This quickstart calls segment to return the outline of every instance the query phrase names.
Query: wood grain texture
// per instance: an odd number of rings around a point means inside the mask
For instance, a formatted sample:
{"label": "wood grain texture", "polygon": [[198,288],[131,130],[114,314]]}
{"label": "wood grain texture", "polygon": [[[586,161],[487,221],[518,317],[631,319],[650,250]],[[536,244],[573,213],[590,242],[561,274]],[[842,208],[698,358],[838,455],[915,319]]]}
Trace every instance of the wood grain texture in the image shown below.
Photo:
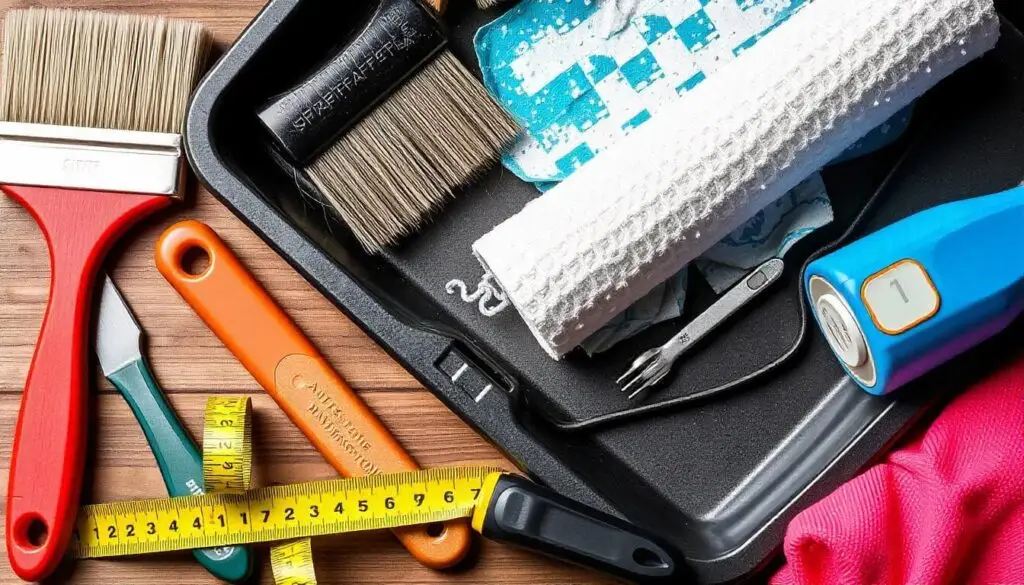
{"label": "wood grain texture", "polygon": [[[193,434],[200,434],[205,397],[212,393],[252,394],[255,413],[255,480],[263,485],[333,477],[335,473],[156,271],[152,256],[155,239],[171,222],[196,217],[213,227],[344,377],[361,394],[423,466],[487,463],[512,468],[499,453],[459,420],[210,195],[202,190],[194,193],[188,205],[149,221],[128,235],[106,263],[148,335],[148,356],[157,378]],[[419,566],[389,533],[371,533],[316,539],[314,545],[319,581],[324,585],[476,583],[495,585],[608,583],[592,574],[496,543],[483,543],[470,565],[454,572],[437,573]],[[46,302],[49,277],[48,253],[40,232],[28,214],[9,199],[0,195],[0,496],[5,498],[12,437],[23,386]],[[126,404],[96,370],[92,404],[89,469],[83,501],[94,502],[165,495],[159,472],[141,431]],[[128,11],[199,19],[209,26],[223,49],[263,6],[261,0],[177,0],[171,3],[148,0],[0,0],[0,9],[31,6],[59,6]],[[150,585],[217,582],[185,553],[123,560],[77,562],[55,577],[54,582],[88,584],[128,583]],[[0,561],[0,584],[19,583],[5,561]],[[261,554],[260,583],[271,583],[266,554]]]}

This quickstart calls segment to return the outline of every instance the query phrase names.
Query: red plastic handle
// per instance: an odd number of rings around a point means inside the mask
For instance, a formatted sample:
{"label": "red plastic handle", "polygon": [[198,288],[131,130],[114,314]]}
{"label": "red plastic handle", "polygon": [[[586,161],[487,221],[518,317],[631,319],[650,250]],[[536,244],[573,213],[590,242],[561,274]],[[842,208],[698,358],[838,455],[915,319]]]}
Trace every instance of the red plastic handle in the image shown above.
{"label": "red plastic handle", "polygon": [[6,517],[6,540],[11,566],[20,578],[37,582],[51,573],[62,559],[76,519],[85,457],[88,378],[87,373],[92,292],[103,257],[116,238],[139,218],[171,203],[171,197],[32,187],[0,187],[33,215],[49,244],[51,275],[49,300],[24,391],[15,434],[8,489]]}

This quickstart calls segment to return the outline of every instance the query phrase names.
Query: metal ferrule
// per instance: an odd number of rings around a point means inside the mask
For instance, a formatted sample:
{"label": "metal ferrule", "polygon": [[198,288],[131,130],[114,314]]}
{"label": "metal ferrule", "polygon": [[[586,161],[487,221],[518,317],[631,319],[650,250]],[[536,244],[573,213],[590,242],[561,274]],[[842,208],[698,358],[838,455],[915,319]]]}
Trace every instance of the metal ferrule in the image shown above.
{"label": "metal ferrule", "polygon": [[175,134],[8,122],[0,122],[0,184],[40,186],[182,197],[186,167],[181,135]]}

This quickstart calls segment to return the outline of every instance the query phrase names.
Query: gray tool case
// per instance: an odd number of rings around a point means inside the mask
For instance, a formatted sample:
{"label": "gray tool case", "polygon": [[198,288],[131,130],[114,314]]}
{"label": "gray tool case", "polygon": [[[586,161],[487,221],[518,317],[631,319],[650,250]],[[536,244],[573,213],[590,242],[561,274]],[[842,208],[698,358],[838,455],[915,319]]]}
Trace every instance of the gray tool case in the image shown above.
{"label": "gray tool case", "polygon": [[[708,290],[695,290],[683,319],[653,328],[596,360],[577,353],[559,364],[546,356],[512,309],[490,319],[444,290],[452,276],[473,282],[482,272],[470,253],[471,242],[538,195],[534,189],[498,168],[460,195],[421,232],[386,256],[366,256],[345,228],[304,196],[291,170],[275,155],[255,113],[264,102],[310,70],[328,50],[342,42],[360,20],[351,3],[332,0],[271,0],[201,84],[187,117],[187,153],[201,180],[237,215],[447,405],[536,479],[568,496],[629,519],[658,533],[682,550],[698,583],[741,582],[769,566],[780,547],[788,520],[869,465],[919,419],[933,415],[937,405],[1019,352],[1021,325],[890,397],[870,397],[847,379],[816,329],[791,364],[764,382],[687,408],[589,432],[567,433],[551,427],[550,419],[575,420],[627,407],[613,381],[639,352],[661,344],[714,298]],[[1022,183],[1024,174],[1024,38],[1014,25],[1020,9],[1007,1],[1001,41],[993,52],[962,70],[920,100],[910,129],[897,143],[868,157],[831,167],[823,173],[837,216],[833,225],[809,237],[789,253],[783,280],[680,362],[671,383],[653,399],[686,395],[741,376],[776,358],[799,332],[798,268],[810,254],[840,233],[890,174],[862,234],[941,202],[1004,190]],[[497,14],[474,11],[468,4],[453,6],[448,16],[453,50],[467,65],[472,63],[471,38],[476,29]],[[369,12],[370,1],[355,2]],[[451,381],[465,363],[466,373]]]}

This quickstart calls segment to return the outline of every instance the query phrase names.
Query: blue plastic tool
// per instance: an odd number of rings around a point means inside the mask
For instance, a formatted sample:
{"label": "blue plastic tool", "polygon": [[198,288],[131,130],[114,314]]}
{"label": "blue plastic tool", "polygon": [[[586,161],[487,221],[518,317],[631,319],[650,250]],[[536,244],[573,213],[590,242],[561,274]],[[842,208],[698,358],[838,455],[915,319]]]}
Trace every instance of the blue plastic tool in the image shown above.
{"label": "blue plastic tool", "polygon": [[807,294],[816,319],[841,364],[859,385],[872,394],[887,394],[1006,328],[1024,309],[1024,186],[1004,192],[937,206],[904,219],[809,264],[804,276]]}

